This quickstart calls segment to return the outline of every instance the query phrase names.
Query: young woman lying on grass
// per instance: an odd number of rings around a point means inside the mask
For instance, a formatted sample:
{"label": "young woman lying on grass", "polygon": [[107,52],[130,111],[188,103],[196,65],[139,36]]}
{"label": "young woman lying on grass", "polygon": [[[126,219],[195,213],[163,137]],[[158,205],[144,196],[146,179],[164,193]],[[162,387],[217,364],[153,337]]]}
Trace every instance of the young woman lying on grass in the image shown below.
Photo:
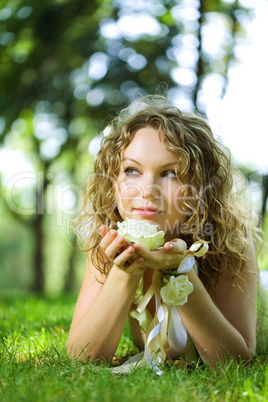
{"label": "young woman lying on grass", "polygon": [[[268,316],[263,289],[260,285],[255,251],[262,243],[251,213],[245,206],[239,189],[244,180],[232,163],[229,151],[216,141],[207,122],[197,115],[183,113],[169,104],[165,97],[146,97],[122,112],[111,124],[109,135],[105,137],[96,159],[94,173],[90,176],[84,192],[84,206],[76,224],[77,233],[84,239],[87,252],[85,272],[68,339],[68,352],[71,357],[92,361],[103,359],[110,362],[116,350],[128,316],[134,342],[140,348],[146,350],[143,360],[154,367],[165,358],[176,359],[180,356],[184,359],[210,361],[212,365],[230,356],[238,360],[248,361],[258,352],[262,352],[268,345]],[[141,222],[157,225],[157,229],[164,232],[164,244],[154,250],[149,250],[136,242],[134,244],[118,233],[118,224],[128,218],[137,220],[135,232]],[[200,241],[194,249],[190,247]]]}

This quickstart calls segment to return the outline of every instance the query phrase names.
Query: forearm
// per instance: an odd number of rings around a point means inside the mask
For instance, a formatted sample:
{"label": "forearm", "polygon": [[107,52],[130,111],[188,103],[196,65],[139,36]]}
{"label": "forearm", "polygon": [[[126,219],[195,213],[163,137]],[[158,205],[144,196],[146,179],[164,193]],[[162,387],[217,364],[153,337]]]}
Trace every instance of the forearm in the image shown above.
{"label": "forearm", "polygon": [[83,360],[95,360],[103,357],[108,362],[115,352],[122,334],[128,313],[138,285],[140,276],[130,276],[121,270],[114,266],[111,270],[100,292],[90,307],[79,322],[74,326],[71,327],[67,345],[68,350],[70,357],[77,357]]}
{"label": "forearm", "polygon": [[255,345],[244,337],[224,316],[214,303],[201,282],[195,273],[191,271],[188,276],[194,287],[193,293],[189,296],[188,301],[185,305],[178,307],[183,321],[203,361],[209,360],[213,363],[221,361],[228,356],[232,356],[237,359],[248,360],[253,357]]}

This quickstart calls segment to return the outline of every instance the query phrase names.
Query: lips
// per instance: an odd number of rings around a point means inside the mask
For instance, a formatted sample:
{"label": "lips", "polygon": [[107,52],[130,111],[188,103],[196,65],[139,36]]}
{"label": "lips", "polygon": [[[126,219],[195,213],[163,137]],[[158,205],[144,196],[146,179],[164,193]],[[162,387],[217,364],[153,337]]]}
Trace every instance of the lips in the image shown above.
{"label": "lips", "polygon": [[163,211],[161,211],[158,209],[151,207],[144,207],[140,208],[136,208],[133,210],[141,216],[146,217],[158,215],[163,213]]}

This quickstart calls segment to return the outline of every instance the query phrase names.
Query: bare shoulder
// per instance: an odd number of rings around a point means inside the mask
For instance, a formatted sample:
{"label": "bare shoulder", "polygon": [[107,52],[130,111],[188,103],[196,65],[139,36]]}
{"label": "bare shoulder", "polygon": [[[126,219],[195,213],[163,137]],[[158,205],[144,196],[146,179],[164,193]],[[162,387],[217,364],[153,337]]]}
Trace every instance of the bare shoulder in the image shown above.
{"label": "bare shoulder", "polygon": [[232,283],[231,274],[225,273],[220,279],[214,291],[211,296],[216,301],[220,301],[222,296],[226,295],[226,292],[231,292],[239,290],[238,294],[244,295],[243,297],[249,298],[250,294],[257,286],[257,272],[258,274],[256,255],[254,246],[252,238],[250,238],[246,258],[246,262],[245,267],[238,282],[236,287]]}
{"label": "bare shoulder", "polygon": [[85,268],[84,275],[81,287],[77,301],[73,318],[72,325],[75,325],[83,316],[94,302],[100,292],[105,281],[107,276],[103,274],[95,267],[91,261],[91,254],[92,253],[88,252],[86,258]]}
{"label": "bare shoulder", "polygon": [[257,265],[255,249],[252,239],[250,237],[248,247],[246,264],[240,279],[238,281],[237,285],[232,285],[231,275],[225,274],[219,281],[211,296],[214,302],[225,317],[241,334],[247,342],[253,349],[255,345],[256,307],[257,301]]}

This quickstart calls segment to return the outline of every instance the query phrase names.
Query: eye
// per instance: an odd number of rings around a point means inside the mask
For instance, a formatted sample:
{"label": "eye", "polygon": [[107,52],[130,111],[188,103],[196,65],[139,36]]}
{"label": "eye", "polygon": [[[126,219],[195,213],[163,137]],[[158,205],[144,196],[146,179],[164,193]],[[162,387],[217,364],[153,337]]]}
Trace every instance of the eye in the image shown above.
{"label": "eye", "polygon": [[140,173],[139,172],[137,169],[129,167],[130,168],[125,169],[125,171],[123,172],[125,172],[127,176],[133,176],[131,177],[136,176]]}
{"label": "eye", "polygon": [[177,179],[178,177],[178,175],[177,175],[175,170],[167,170],[162,173],[162,177],[165,177],[173,179]]}

